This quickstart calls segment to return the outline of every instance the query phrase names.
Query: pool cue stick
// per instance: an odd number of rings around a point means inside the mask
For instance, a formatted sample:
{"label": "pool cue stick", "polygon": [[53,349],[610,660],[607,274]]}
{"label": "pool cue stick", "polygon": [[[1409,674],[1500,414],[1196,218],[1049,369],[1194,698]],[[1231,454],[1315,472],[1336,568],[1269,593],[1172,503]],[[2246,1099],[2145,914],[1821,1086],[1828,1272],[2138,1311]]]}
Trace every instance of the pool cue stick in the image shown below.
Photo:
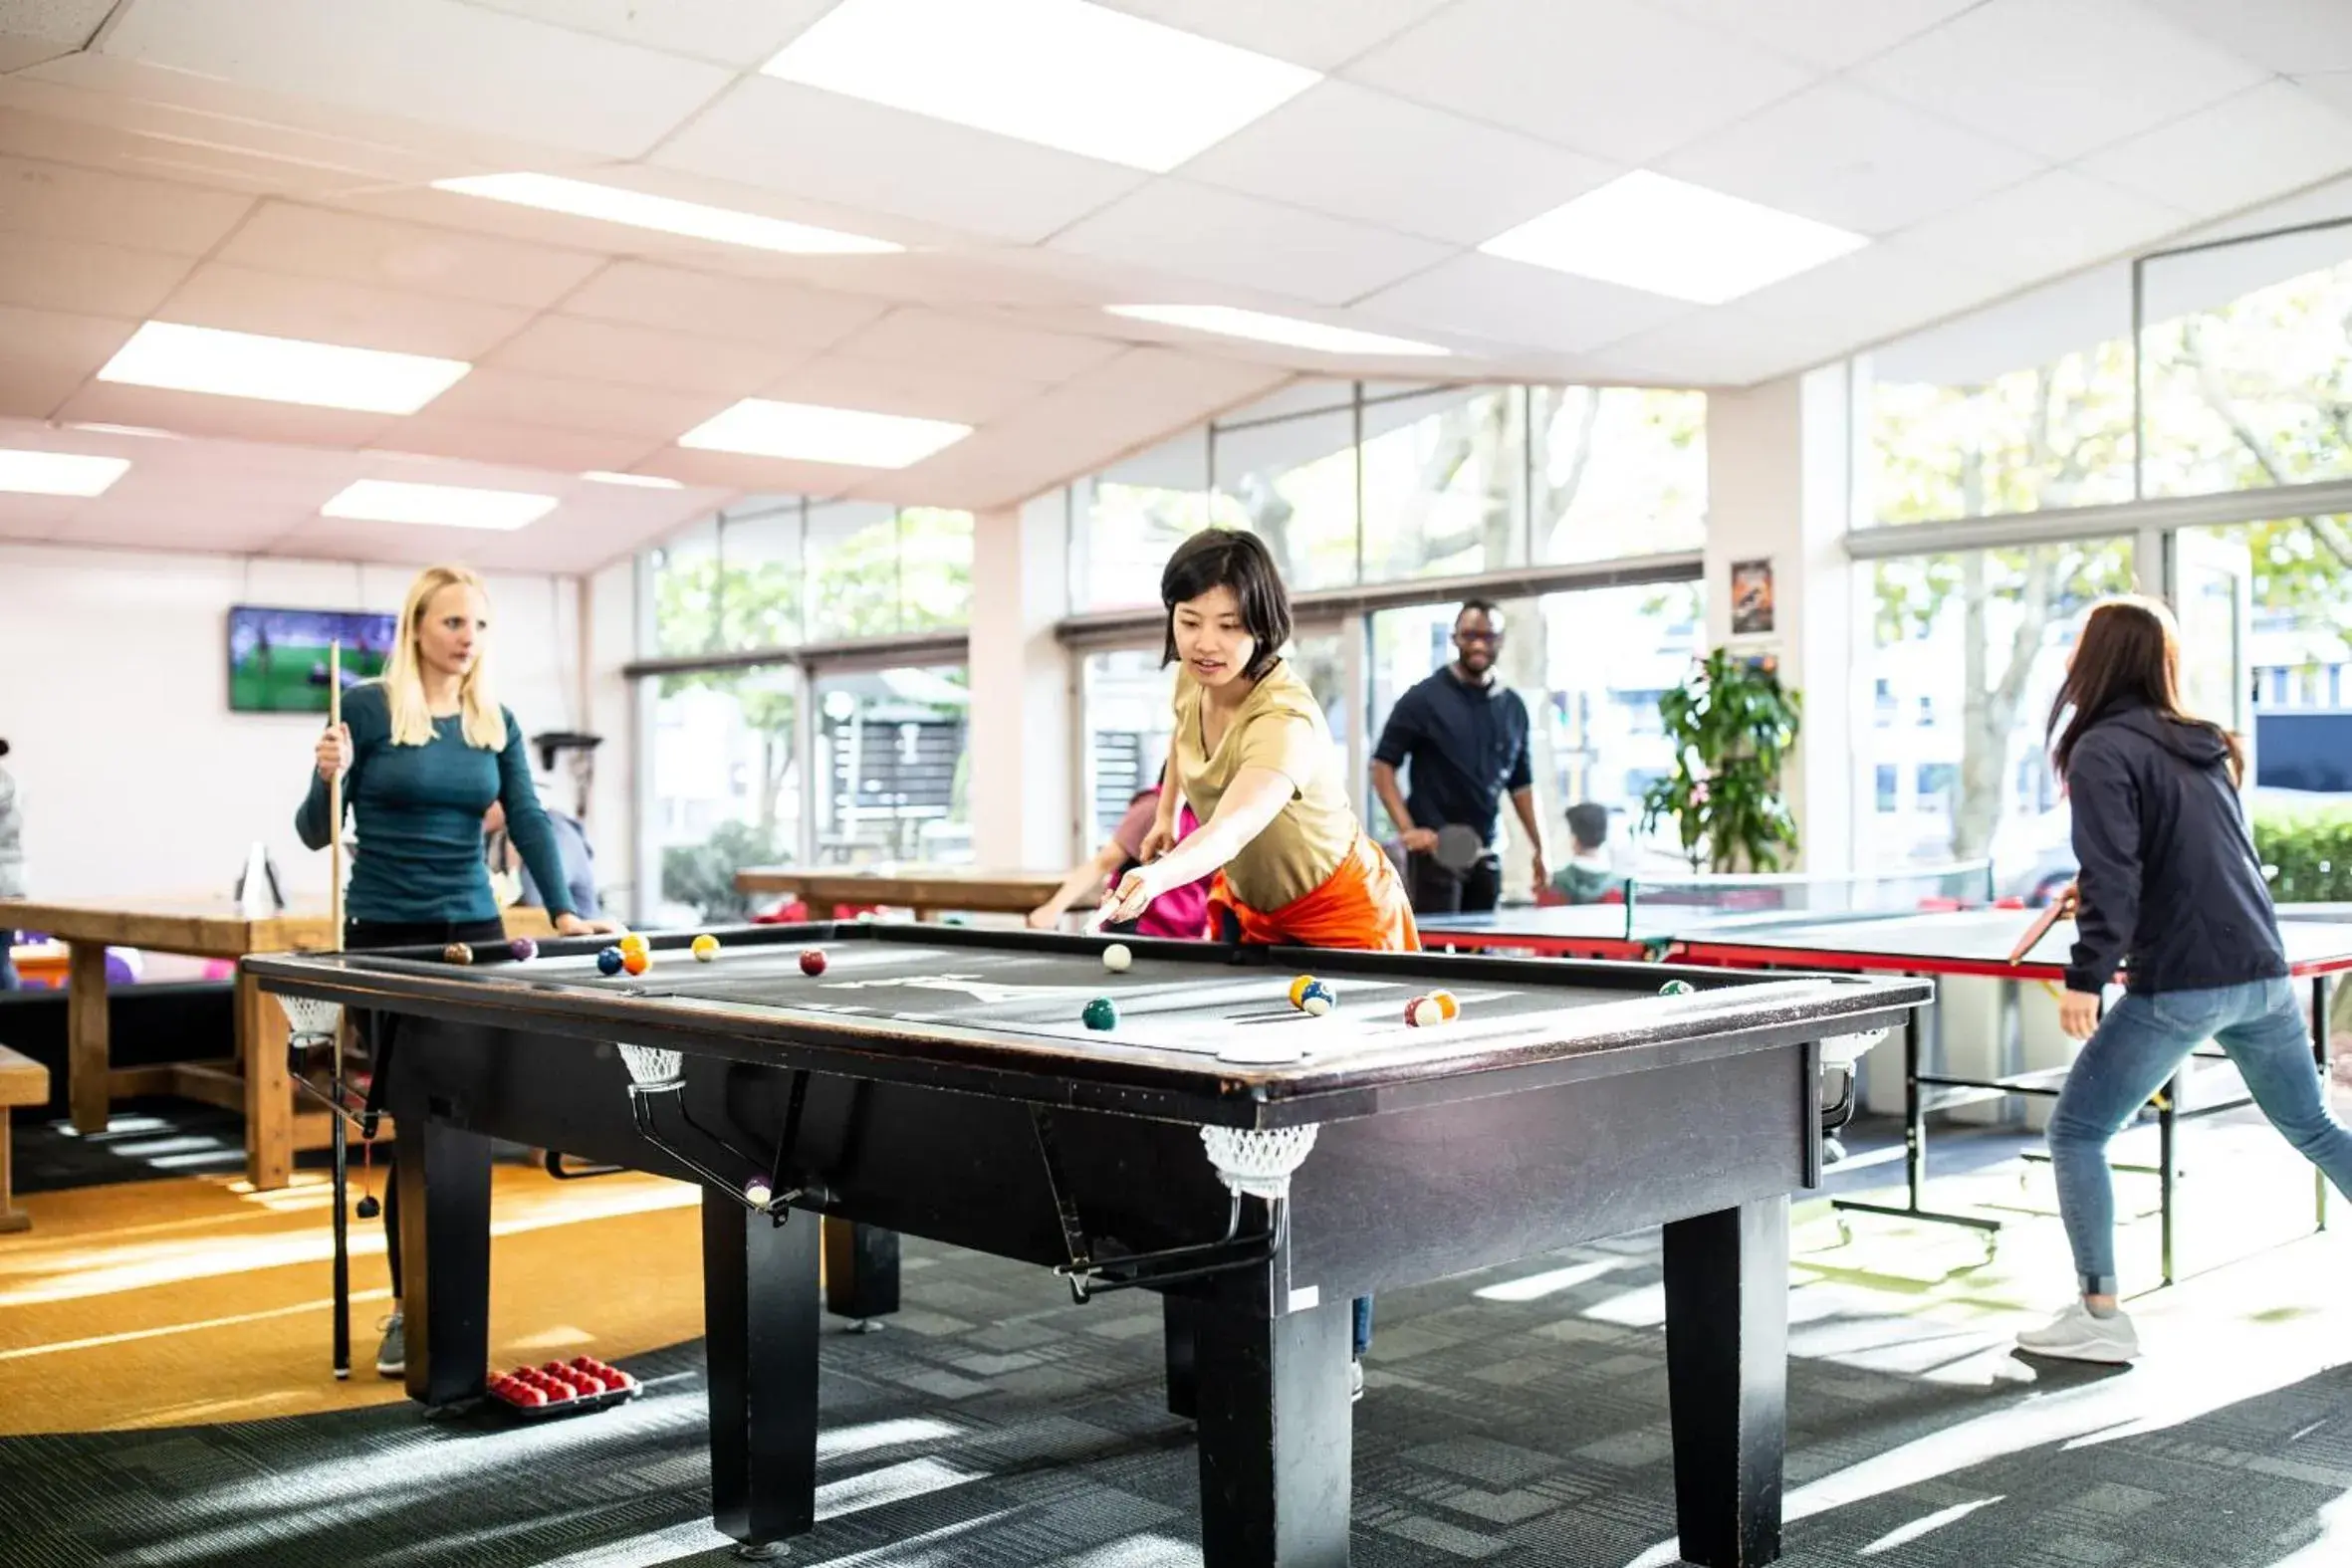
{"label": "pool cue stick", "polygon": [[[331,1161],[334,1187],[332,1291],[334,1306],[333,1337],[333,1371],[337,1380],[350,1378],[350,1286],[348,1217],[348,1141],[344,1084],[345,1050],[340,1020],[332,1044],[332,1062],[329,1087],[334,1099],[331,1118]],[[331,919],[330,951],[340,953],[345,949],[342,853],[343,815],[343,776],[340,767],[330,780]],[[341,729],[340,639],[333,639],[329,651],[329,715],[331,732]]]}

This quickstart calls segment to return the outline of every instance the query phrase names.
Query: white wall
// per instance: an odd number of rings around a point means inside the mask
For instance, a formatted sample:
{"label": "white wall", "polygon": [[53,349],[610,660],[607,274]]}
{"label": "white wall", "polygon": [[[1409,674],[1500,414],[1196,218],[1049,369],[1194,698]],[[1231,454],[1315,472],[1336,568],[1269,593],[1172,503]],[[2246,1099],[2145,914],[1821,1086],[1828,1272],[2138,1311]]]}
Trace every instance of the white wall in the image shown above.
{"label": "white wall", "polygon": [[976,515],[969,645],[971,817],[975,860],[997,868],[1060,869],[1074,859],[1080,806],[1074,795],[1071,764],[1077,720],[1070,697],[1070,660],[1054,635],[1054,626],[1068,609],[1067,517],[1064,494],[1058,490],[1016,509]]}
{"label": "white wall", "polygon": [[[12,744],[7,763],[23,789],[29,891],[35,896],[227,895],[254,839],[268,844],[295,899],[327,897],[327,856],[302,849],[292,826],[321,720],[316,716],[232,714],[227,705],[226,611],[236,603],[397,611],[413,572],[411,567],[0,545],[0,735]],[[579,584],[568,576],[491,576],[496,689],[528,733],[584,727]]]}

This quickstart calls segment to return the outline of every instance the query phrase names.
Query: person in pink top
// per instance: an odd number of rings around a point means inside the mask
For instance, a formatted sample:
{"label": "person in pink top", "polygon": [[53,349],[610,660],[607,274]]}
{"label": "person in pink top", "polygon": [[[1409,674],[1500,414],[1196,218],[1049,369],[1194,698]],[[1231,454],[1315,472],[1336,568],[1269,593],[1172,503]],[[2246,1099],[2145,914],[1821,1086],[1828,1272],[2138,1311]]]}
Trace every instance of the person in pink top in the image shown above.
{"label": "person in pink top", "polygon": [[[1137,792],[1111,838],[1093,856],[1073,869],[1050,899],[1029,914],[1027,923],[1034,929],[1053,930],[1075,903],[1098,901],[1106,884],[1114,887],[1127,870],[1140,863],[1141,848],[1154,823],[1161,786],[1154,784]],[[1158,894],[1135,921],[1103,928],[1123,934],[1197,941],[1206,938],[1209,877]],[[1189,805],[1182,805],[1177,820],[1178,840],[1189,835],[1200,825]]]}

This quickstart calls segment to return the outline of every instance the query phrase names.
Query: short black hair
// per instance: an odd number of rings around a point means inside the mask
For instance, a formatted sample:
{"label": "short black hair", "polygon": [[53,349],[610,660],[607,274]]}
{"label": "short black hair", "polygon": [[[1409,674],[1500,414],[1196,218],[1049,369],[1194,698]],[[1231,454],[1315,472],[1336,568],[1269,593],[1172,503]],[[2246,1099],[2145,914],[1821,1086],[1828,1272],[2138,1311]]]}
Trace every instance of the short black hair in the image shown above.
{"label": "short black hair", "polygon": [[1173,618],[1176,606],[1220,586],[1231,587],[1239,601],[1243,625],[1255,641],[1253,660],[1243,673],[1254,680],[1264,677],[1293,636],[1293,622],[1289,595],[1272,555],[1257,535],[1214,527],[1197,532],[1180,545],[1164,568],[1161,585],[1163,603],[1167,611],[1163,666],[1178,661]]}
{"label": "short black hair", "polygon": [[1565,814],[1570,831],[1576,843],[1590,847],[1597,847],[1605,841],[1608,827],[1608,812],[1602,805],[1591,801],[1581,801],[1567,807]]}
{"label": "short black hair", "polygon": [[1485,598],[1472,598],[1461,602],[1454,620],[1457,625],[1463,617],[1473,612],[1485,613],[1492,619],[1502,617],[1502,608],[1496,601]]}

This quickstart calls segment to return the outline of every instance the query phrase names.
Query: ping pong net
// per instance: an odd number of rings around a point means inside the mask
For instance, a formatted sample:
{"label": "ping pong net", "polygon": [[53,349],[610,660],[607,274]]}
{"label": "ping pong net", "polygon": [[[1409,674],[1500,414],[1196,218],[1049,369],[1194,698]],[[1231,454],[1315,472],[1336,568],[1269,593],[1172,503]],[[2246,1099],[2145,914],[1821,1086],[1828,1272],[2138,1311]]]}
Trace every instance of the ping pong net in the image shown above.
{"label": "ping pong net", "polygon": [[1889,872],[1697,875],[1685,877],[1635,877],[1626,884],[1624,906],[1628,938],[1668,937],[1699,929],[1825,922],[1986,907],[1995,901],[1991,861],[1974,859]]}

